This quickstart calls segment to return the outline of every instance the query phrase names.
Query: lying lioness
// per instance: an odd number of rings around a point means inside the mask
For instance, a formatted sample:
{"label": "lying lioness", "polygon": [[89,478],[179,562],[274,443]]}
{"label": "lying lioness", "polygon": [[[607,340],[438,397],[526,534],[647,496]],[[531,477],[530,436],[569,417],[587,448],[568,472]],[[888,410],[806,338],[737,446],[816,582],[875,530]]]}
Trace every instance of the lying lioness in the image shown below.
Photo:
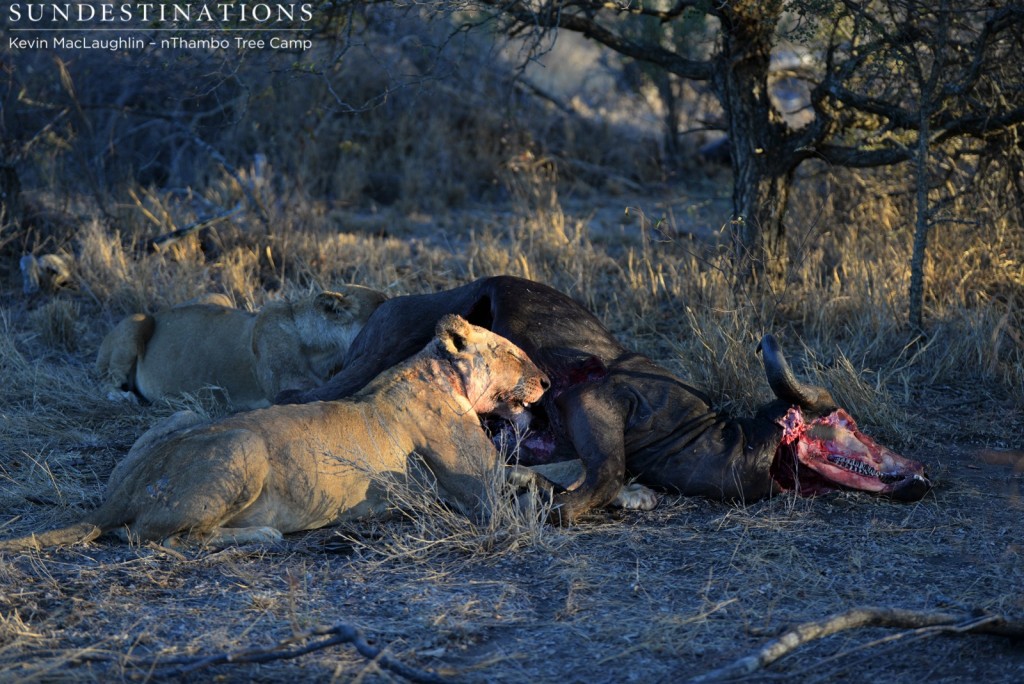
{"label": "lying lioness", "polygon": [[233,308],[223,295],[208,296],[204,302],[180,306],[151,315],[138,313],[121,321],[104,339],[97,356],[96,367],[108,392],[130,392],[150,401],[211,386],[219,388],[234,409],[266,407],[280,390],[316,387],[336,371],[353,338],[374,310],[387,298],[374,289],[354,285],[341,287],[339,292],[324,292],[292,301],[268,302],[258,314]]}
{"label": "lying lioness", "polygon": [[130,538],[174,543],[180,534],[213,546],[281,539],[280,535],[380,513],[390,505],[378,474],[423,477],[425,465],[441,498],[468,514],[479,518],[488,514],[485,476],[505,467],[481,425],[477,413],[495,413],[514,421],[528,405],[539,400],[549,381],[519,349],[503,338],[453,315],[440,319],[435,337],[420,354],[384,373],[349,400],[266,408],[203,424],[194,413],[181,412],[142,435],[110,477],[104,503],[78,523],[59,529],[1,543],[0,550],[19,550],[88,541],[117,528],[124,528]]}

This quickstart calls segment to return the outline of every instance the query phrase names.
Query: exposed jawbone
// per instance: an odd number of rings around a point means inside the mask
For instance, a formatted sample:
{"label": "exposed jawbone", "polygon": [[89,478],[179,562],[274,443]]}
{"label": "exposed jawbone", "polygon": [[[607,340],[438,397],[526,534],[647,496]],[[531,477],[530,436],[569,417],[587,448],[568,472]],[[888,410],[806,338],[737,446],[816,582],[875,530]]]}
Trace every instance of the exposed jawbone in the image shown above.
{"label": "exposed jawbone", "polygon": [[809,496],[838,489],[848,489],[871,492],[902,501],[915,501],[920,499],[932,488],[921,463],[900,456],[859,431],[854,420],[841,408],[823,416],[807,421],[799,408],[793,407],[777,422],[785,429],[772,466],[772,475],[781,487]]}

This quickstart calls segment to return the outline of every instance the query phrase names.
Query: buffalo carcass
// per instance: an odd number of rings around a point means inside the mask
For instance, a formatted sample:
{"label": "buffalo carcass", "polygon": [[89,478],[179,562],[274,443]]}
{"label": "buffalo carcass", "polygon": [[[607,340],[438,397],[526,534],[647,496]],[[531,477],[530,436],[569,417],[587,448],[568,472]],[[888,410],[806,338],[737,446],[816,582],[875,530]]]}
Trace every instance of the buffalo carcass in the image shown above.
{"label": "buffalo carcass", "polygon": [[586,474],[574,488],[555,493],[555,514],[563,524],[613,499],[627,476],[661,490],[721,499],[751,501],[792,488],[808,495],[835,488],[864,490],[902,500],[918,500],[931,488],[922,465],[883,448],[858,430],[854,422],[825,389],[798,382],[773,338],[766,334],[760,346],[769,384],[778,398],[762,407],[753,418],[737,418],[713,412],[705,395],[647,357],[625,349],[591,313],[568,296],[544,284],[509,276],[483,278],[463,286],[434,294],[402,296],[388,300],[376,310],[350,348],[341,371],[319,389],[279,397],[279,401],[333,400],[356,392],[378,374],[423,347],[441,316],[454,312],[505,337],[521,348],[549,377],[553,385],[536,408],[535,433],[520,441],[519,462],[528,465],[580,458]]}

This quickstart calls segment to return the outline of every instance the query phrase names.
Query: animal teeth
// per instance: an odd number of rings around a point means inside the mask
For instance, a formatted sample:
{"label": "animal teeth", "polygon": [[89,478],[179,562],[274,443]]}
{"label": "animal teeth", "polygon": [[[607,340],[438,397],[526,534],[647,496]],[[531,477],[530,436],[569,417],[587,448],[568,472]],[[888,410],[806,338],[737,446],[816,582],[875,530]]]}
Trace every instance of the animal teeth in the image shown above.
{"label": "animal teeth", "polygon": [[882,477],[880,472],[861,462],[851,458],[835,455],[828,455],[828,461],[833,464],[847,470],[859,475],[878,479]]}

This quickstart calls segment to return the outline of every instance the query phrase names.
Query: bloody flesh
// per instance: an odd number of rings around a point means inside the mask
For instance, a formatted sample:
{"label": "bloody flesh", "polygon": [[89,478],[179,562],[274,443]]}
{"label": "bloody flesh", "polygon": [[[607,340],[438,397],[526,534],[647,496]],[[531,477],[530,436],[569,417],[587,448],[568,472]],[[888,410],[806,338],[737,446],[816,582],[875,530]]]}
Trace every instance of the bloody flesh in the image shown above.
{"label": "bloody flesh", "polygon": [[794,490],[803,495],[813,495],[841,488],[861,490],[884,494],[903,500],[918,499],[930,486],[922,465],[899,455],[860,432],[854,420],[842,408],[807,422],[799,408],[793,407],[778,422],[783,428],[783,434],[772,468],[772,475],[783,489]]}

